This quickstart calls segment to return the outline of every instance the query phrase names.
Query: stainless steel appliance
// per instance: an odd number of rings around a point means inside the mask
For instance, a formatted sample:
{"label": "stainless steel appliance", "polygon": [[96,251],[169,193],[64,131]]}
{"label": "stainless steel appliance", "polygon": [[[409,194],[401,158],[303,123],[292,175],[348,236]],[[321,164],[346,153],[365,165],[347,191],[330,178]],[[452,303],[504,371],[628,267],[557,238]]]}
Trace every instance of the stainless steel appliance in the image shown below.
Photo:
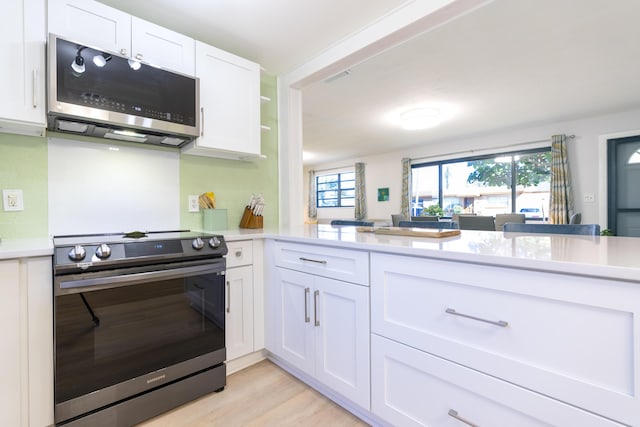
{"label": "stainless steel appliance", "polygon": [[200,123],[199,90],[199,79],[167,70],[110,52],[52,35],[48,39],[48,89],[47,93],[48,125],[49,130],[89,136],[167,146],[182,146],[199,135]]}
{"label": "stainless steel appliance", "polygon": [[129,426],[210,392],[223,389],[226,381],[225,348],[225,263],[226,245],[222,236],[185,232],[146,233],[75,236],[54,236],[55,425],[84,426]]}

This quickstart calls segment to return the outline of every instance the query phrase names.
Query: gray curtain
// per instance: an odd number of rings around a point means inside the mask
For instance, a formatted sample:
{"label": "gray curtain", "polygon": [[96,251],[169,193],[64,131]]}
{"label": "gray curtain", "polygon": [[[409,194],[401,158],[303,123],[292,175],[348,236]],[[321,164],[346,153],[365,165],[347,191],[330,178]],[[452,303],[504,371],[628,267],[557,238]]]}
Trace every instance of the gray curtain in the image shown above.
{"label": "gray curtain", "polygon": [[407,218],[411,218],[410,211],[410,182],[411,158],[402,158],[402,185],[401,208],[401,213]]}
{"label": "gray curtain", "polygon": [[365,163],[355,163],[355,198],[354,215],[355,219],[359,220],[363,220],[367,218],[366,196],[365,173]]}
{"label": "gray curtain", "polygon": [[315,171],[311,170],[309,172],[309,184],[308,207],[308,217],[313,220],[317,218],[317,203],[316,180]]}
{"label": "gray curtain", "polygon": [[568,224],[571,216],[574,210],[574,203],[568,159],[567,150],[567,143],[565,135],[553,135],[551,147],[551,169],[549,215],[549,222],[553,224]]}

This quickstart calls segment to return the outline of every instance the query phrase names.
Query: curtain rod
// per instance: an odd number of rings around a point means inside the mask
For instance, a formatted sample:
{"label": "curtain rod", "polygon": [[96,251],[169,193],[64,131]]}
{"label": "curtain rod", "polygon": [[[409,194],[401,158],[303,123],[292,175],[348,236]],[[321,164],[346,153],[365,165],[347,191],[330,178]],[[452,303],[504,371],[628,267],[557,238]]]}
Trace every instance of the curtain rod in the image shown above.
{"label": "curtain rod", "polygon": [[323,172],[335,170],[344,169],[351,167],[353,167],[355,170],[355,162],[354,164],[350,164],[343,166],[330,168],[320,169],[316,169],[310,168],[309,170],[314,172],[315,173],[319,172]]}
{"label": "curtain rod", "polygon": [[[417,161],[421,160],[437,158],[445,158],[462,154],[473,154],[477,152],[487,151],[488,150],[503,149],[538,143],[545,142],[551,142],[551,138],[545,138],[547,139],[536,140],[507,145],[482,148],[474,150],[466,150],[455,152],[451,152],[437,155],[420,157],[416,158],[411,158],[412,163],[415,159]],[[575,135],[565,135],[569,139],[574,139]]]}

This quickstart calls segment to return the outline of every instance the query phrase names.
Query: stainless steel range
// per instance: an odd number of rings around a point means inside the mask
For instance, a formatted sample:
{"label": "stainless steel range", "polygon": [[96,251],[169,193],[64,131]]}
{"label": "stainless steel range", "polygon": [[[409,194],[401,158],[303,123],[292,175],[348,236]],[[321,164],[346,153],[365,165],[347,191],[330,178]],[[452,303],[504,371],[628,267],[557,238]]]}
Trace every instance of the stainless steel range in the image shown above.
{"label": "stainless steel range", "polygon": [[84,426],[130,426],[210,392],[222,390],[226,381],[224,317],[225,293],[225,256],[227,249],[223,237],[182,231],[78,236],[54,236],[55,425]]}

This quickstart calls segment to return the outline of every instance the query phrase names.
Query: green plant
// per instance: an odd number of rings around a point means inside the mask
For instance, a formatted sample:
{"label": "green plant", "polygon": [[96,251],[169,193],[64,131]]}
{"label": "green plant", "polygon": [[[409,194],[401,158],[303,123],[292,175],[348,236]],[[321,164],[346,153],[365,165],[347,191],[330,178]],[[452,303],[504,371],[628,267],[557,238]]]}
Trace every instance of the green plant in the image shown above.
{"label": "green plant", "polygon": [[615,236],[615,235],[612,230],[608,229],[602,229],[600,233],[601,236]]}
{"label": "green plant", "polygon": [[437,204],[433,204],[423,209],[421,213],[421,216],[433,216],[442,217],[444,213],[442,208],[441,206]]}

